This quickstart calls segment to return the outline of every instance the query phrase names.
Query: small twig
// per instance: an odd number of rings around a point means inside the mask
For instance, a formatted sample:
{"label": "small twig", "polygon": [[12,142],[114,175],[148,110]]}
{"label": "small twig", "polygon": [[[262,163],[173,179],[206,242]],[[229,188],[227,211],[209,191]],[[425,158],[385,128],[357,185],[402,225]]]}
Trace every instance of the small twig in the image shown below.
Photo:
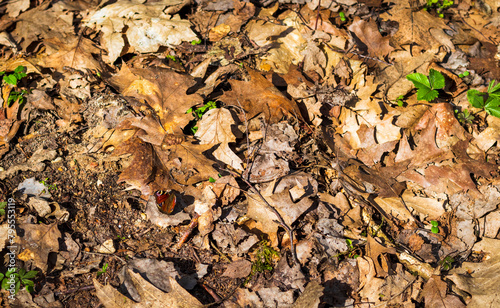
{"label": "small twig", "polygon": [[188,228],[184,233],[180,239],[177,245],[177,247],[179,250],[182,246],[187,240],[190,235],[196,227],[198,224],[198,218],[201,216],[197,213],[196,212],[190,223],[188,226]]}
{"label": "small twig", "polygon": [[223,253],[218,249],[212,241],[210,241],[210,244],[212,248],[214,248],[221,258],[228,262],[231,262],[231,260]]}
{"label": "small twig", "polygon": [[290,240],[290,247],[294,261],[297,265],[301,265],[300,264],[297,257],[295,249],[294,240],[293,229],[289,226],[286,223],[278,211],[271,205],[269,203],[259,191],[246,179],[240,176],[236,173],[232,171],[226,169],[227,172],[231,173],[234,177],[239,177],[251,188],[253,192],[257,194],[259,197],[264,203],[276,216],[277,217],[280,224],[287,232],[289,236]]}
{"label": "small twig", "polygon": [[333,51],[336,52],[347,54],[349,54],[349,53],[360,57],[363,58],[380,62],[390,66],[394,65],[394,64],[375,58],[368,56],[362,55],[352,51],[347,50],[335,49],[332,47],[327,43],[324,44]]}
{"label": "small twig", "polygon": [[216,302],[222,301],[221,300],[220,296],[218,296],[214,290],[207,286],[203,283],[201,285],[213,298]]}
{"label": "small twig", "polygon": [[54,294],[55,296],[66,295],[79,291],[92,290],[96,289],[94,285],[87,285],[89,286],[78,287],[80,288],[75,288],[64,291],[58,292],[54,292]]}

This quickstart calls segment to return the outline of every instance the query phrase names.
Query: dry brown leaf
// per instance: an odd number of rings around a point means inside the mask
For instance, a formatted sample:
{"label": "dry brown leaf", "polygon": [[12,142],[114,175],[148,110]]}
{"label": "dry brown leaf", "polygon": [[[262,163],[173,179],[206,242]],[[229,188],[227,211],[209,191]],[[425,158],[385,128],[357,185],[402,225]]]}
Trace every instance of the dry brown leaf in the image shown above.
{"label": "dry brown leaf", "polygon": [[203,152],[208,150],[214,146],[212,145],[206,145],[194,144],[188,141],[182,143],[170,146],[163,146],[159,147],[155,146],[155,151],[163,167],[168,170],[177,183],[184,185],[190,185],[202,181],[207,180],[211,177],[216,178],[219,172],[212,166],[216,163],[214,162],[203,155]]}
{"label": "dry brown leaf", "polygon": [[451,294],[447,294],[447,284],[439,276],[433,275],[427,282],[424,287],[423,292],[425,300],[425,307],[434,308],[464,308],[466,307],[460,300],[457,296]]}
{"label": "dry brown leaf", "polygon": [[203,102],[202,96],[195,94],[187,95],[186,90],[196,83],[191,76],[177,73],[168,69],[158,68],[153,68],[143,69],[133,68],[129,69],[126,65],[123,65],[119,73],[112,77],[109,81],[122,95],[134,97],[140,101],[146,101],[157,114],[162,123],[166,133],[182,133],[182,129],[187,125],[192,118],[192,114],[186,114],[186,111],[193,106]]}
{"label": "dry brown leaf", "polygon": [[447,29],[447,27],[443,19],[437,17],[432,15],[428,12],[423,10],[419,10],[415,12],[409,6],[408,1],[402,0],[393,1],[397,4],[386,12],[380,15],[380,18],[384,20],[391,20],[396,22],[400,25],[398,31],[392,36],[391,41],[397,47],[402,45],[417,44],[426,49],[434,49],[440,46],[440,44],[429,32],[430,28]]}
{"label": "dry brown leaf", "polygon": [[389,44],[390,37],[382,37],[375,21],[371,19],[369,21],[361,20],[357,15],[353,21],[349,28],[368,48],[368,53],[373,56],[383,60],[394,48]]}
{"label": "dry brown leaf", "polygon": [[170,291],[166,293],[157,288],[143,278],[142,278],[140,274],[135,273],[130,270],[127,270],[128,275],[131,277],[131,281],[136,289],[141,298],[141,302],[136,302],[123,295],[110,285],[103,286],[95,279],[93,280],[97,296],[105,308],[118,308],[147,307],[151,308],[158,307],[167,307],[200,308],[204,306],[188,292],[179,285],[173,278],[169,277],[166,278],[170,285]]}
{"label": "dry brown leaf", "polygon": [[101,50],[95,46],[91,40],[84,37],[80,38],[75,37],[70,41],[65,41],[58,38],[47,39],[43,42],[46,44],[50,44],[51,48],[58,51],[41,60],[40,65],[53,68],[60,72],[67,66],[79,70],[85,71],[89,69],[98,72],[105,71],[97,59],[94,58],[100,54]]}
{"label": "dry brown leaf", "polygon": [[232,262],[232,263],[229,264],[222,275],[223,276],[233,278],[244,278],[248,276],[251,272],[252,268],[252,264],[250,261],[243,259]]}
{"label": "dry brown leaf", "polygon": [[198,123],[198,129],[195,135],[201,142],[201,144],[214,144],[234,142],[236,138],[233,132],[238,129],[234,126],[235,122],[230,111],[224,108],[217,108],[208,111]]}
{"label": "dry brown leaf", "polygon": [[16,256],[23,261],[32,261],[34,266],[40,268],[45,271],[48,267],[49,258],[49,253],[59,251],[59,239],[61,238],[61,234],[56,223],[48,225],[40,224],[22,224],[18,225],[18,229],[24,232],[22,235],[17,237],[18,244],[24,249]]}
{"label": "dry brown leaf", "polygon": [[498,307],[500,304],[500,297],[498,285],[500,276],[498,274],[500,271],[500,244],[498,239],[483,238],[481,241],[475,244],[472,250],[484,256],[482,262],[464,262],[460,268],[454,269],[450,272],[452,275],[448,277],[456,284],[458,288],[468,293],[473,296],[467,304],[467,307],[477,308],[482,307]]}
{"label": "dry brown leaf", "polygon": [[213,190],[222,203],[222,205],[227,205],[234,201],[240,193],[239,186],[234,177],[228,175],[217,179],[213,186]]}
{"label": "dry brown leaf", "polygon": [[305,289],[299,297],[293,304],[292,308],[312,308],[317,307],[320,303],[320,299],[324,294],[324,290],[325,288],[315,281],[310,281]]}
{"label": "dry brown leaf", "polygon": [[244,171],[242,159],[237,156],[232,150],[229,146],[228,143],[223,143],[219,145],[219,147],[212,153],[215,158],[237,170],[242,171]]}
{"label": "dry brown leaf", "polygon": [[20,42],[19,44],[24,52],[33,43],[43,39],[49,56],[53,51],[50,43],[46,44],[46,40],[56,39],[68,43],[68,44],[78,38],[74,34],[75,28],[73,22],[74,14],[73,9],[68,8],[68,4],[63,2],[56,5],[50,5],[53,3],[45,2],[37,6],[20,14],[16,20],[16,26],[14,31],[10,32],[16,42]]}
{"label": "dry brown leaf", "polygon": [[214,42],[219,41],[227,35],[231,30],[230,26],[224,23],[210,29],[209,36],[209,41]]}
{"label": "dry brown leaf", "polygon": [[287,115],[291,115],[296,117],[300,117],[300,112],[295,102],[289,100],[270,82],[258,72],[251,69],[247,68],[251,80],[247,81],[230,80],[232,90],[224,93],[220,100],[230,105],[241,106],[247,114],[247,120],[259,114],[264,113],[267,123],[275,123],[283,117]]}
{"label": "dry brown leaf", "polygon": [[373,260],[375,267],[376,272],[378,277],[386,277],[389,268],[388,265],[388,257],[384,254],[395,254],[396,252],[395,248],[383,246],[383,245],[376,241],[376,239],[371,236],[368,236],[367,245],[367,255]]}

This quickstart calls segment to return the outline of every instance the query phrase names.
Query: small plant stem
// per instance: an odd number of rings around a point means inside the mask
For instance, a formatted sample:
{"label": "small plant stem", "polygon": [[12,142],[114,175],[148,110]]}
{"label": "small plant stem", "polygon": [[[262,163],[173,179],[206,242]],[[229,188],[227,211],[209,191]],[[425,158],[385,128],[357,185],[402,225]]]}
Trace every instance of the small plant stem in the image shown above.
{"label": "small plant stem", "polygon": [[196,227],[198,224],[198,218],[201,216],[197,213],[196,212],[190,223],[188,226],[188,229],[184,232],[177,245],[177,247],[179,250],[182,246],[187,240],[190,235]]}
{"label": "small plant stem", "polygon": [[228,262],[231,262],[231,260],[224,254],[218,249],[212,241],[210,241],[210,244],[212,248],[214,248],[219,255],[222,259]]}
{"label": "small plant stem", "polygon": [[211,295],[213,299],[217,302],[221,301],[220,295],[219,297],[214,290],[207,286],[203,283],[200,285]]}

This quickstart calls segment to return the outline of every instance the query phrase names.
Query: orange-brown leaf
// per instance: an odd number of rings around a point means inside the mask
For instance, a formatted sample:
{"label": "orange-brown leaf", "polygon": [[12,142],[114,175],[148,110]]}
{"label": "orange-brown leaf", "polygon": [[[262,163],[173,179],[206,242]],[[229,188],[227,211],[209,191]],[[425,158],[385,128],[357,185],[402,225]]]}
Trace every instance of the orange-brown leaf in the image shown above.
{"label": "orange-brown leaf", "polygon": [[263,112],[267,121],[272,123],[278,121],[284,116],[289,115],[300,117],[300,112],[296,103],[286,98],[274,85],[258,72],[248,68],[247,70],[251,80],[247,81],[240,81],[234,80],[230,81],[232,90],[225,93],[220,100],[230,105],[240,106],[246,110],[248,120]]}

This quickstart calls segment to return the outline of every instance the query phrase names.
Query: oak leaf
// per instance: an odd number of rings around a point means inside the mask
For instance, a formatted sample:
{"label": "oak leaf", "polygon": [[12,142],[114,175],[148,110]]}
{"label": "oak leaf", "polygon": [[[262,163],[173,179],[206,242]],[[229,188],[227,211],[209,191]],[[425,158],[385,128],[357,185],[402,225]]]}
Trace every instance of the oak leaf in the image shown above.
{"label": "oak leaf", "polygon": [[258,72],[248,68],[247,71],[251,79],[247,81],[230,80],[232,90],[224,93],[224,95],[219,99],[229,105],[233,105],[237,107],[241,106],[247,114],[247,119],[252,118],[261,113],[265,115],[266,121],[273,123],[280,120],[283,116],[290,115],[300,117],[300,112],[295,102],[291,101],[282,94],[274,85]]}
{"label": "oak leaf", "polygon": [[371,19],[369,21],[361,20],[357,15],[349,28],[350,32],[351,31],[367,46],[369,54],[378,58],[382,59],[395,49],[389,44],[390,37],[382,37],[378,29],[378,27],[375,21]]}

